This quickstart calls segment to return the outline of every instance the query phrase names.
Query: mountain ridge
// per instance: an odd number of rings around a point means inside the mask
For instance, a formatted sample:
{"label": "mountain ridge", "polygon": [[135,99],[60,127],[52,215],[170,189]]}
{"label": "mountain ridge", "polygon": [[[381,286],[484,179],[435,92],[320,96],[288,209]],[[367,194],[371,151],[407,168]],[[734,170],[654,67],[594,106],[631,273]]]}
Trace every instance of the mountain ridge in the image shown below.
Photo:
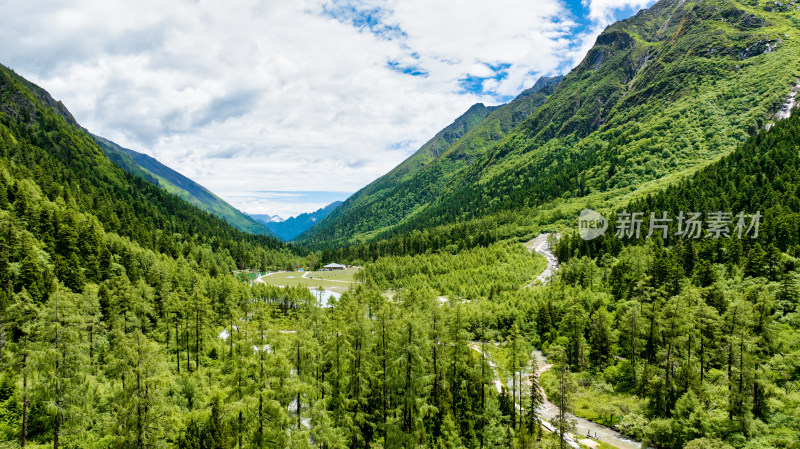
{"label": "mountain ridge", "polygon": [[[343,203],[342,201],[335,201],[315,211],[301,214],[287,219],[283,219],[275,215],[249,215],[263,223],[277,236],[285,241],[290,241],[310,228],[327,216]],[[279,220],[274,220],[276,216]]]}
{"label": "mountain ridge", "polygon": [[263,223],[278,222],[282,222],[286,220],[278,215],[260,214],[247,214],[252,218]]}
{"label": "mountain ridge", "polygon": [[[688,1],[663,0],[631,18],[611,25],[601,33],[580,64],[567,74],[542,105],[500,139],[483,139],[474,159],[455,174],[423,169],[402,185],[396,184],[382,190],[382,198],[344,206],[298,240],[318,248],[366,242],[453,222],[461,222],[488,214],[538,207],[561,199],[581,197],[592,193],[634,188],[639,184],[705,164],[729,152],[766,123],[785,98],[796,78],[800,57],[797,35],[800,28],[797,11],[779,11],[734,0]],[[444,152],[427,166],[445,168],[456,155]],[[462,148],[470,140],[462,136],[451,145]],[[375,215],[384,215],[387,219],[376,222]]]}
{"label": "mountain ridge", "polygon": [[[220,257],[196,253],[190,257],[204,258],[202,269],[214,276],[231,270],[240,265],[270,265],[289,253],[278,256],[275,251],[285,251],[286,246],[273,237],[249,234],[167,192],[141,177],[126,172],[112,162],[90,134],[78,124],[63,104],[54,100],[45,90],[26,80],[7,67],[0,65],[0,175],[3,179],[0,208],[17,207],[12,212],[20,217],[10,223],[16,228],[20,222],[35,239],[44,239],[43,251],[51,254],[51,258],[39,258],[39,269],[52,265],[56,276],[76,279],[68,287],[78,289],[84,279],[101,279],[119,268],[132,280],[138,279],[146,262],[136,254],[147,250],[177,258],[181,248],[197,250],[196,245],[205,245],[208,252],[225,247],[236,239],[238,247]],[[77,248],[73,238],[88,239]],[[107,248],[98,239],[107,239],[113,247]],[[136,246],[113,257],[124,246]]]}
{"label": "mountain ridge", "polygon": [[[347,199],[344,204],[313,228],[298,236],[298,241],[314,244],[320,234],[341,234],[343,228],[350,227],[340,217],[350,216],[365,217],[372,213],[372,222],[365,227],[368,232],[374,232],[390,224],[392,220],[418,212],[420,203],[430,200],[447,187],[448,183],[482,154],[487,144],[504,138],[507,133],[545,103],[562,80],[561,76],[551,77],[541,77],[532,87],[525,90],[510,102],[499,106],[487,107],[481,103],[475,104],[432,138],[416,152],[385,175],[377,179]],[[422,191],[414,185],[420,177],[431,181]],[[378,213],[375,209],[388,209],[390,214]],[[348,240],[336,236],[336,242],[343,243]]]}
{"label": "mountain ridge", "polygon": [[212,192],[189,178],[168,167],[152,157],[123,147],[107,139],[90,133],[95,140],[112,162],[124,170],[166,190],[199,208],[223,219],[239,229],[253,234],[274,235],[267,227],[238,210]]}

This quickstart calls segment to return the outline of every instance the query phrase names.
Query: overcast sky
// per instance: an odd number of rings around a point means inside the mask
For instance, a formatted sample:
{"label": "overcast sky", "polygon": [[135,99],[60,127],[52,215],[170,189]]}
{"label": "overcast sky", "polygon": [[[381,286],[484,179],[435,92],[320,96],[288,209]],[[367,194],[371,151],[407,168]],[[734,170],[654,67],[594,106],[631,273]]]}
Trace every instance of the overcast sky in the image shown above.
{"label": "overcast sky", "polygon": [[127,0],[0,0],[0,62],[41,86],[63,102],[84,127],[123,146],[149,155],[205,186],[244,212],[277,214],[286,217],[322,207],[335,199],[343,199],[394,167],[477,101],[490,105],[506,102],[541,76],[566,73],[581,60],[603,27],[652,4],[654,0],[386,0],[225,0]]}

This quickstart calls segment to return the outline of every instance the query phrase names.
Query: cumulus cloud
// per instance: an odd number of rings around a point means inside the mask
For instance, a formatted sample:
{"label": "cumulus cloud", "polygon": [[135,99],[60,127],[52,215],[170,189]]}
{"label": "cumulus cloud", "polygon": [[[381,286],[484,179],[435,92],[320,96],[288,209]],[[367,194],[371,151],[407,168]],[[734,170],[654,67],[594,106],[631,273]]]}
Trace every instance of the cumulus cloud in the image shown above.
{"label": "cumulus cloud", "polygon": [[467,0],[300,0],[290,1],[236,0],[216,2],[141,0],[134,2],[117,0],[31,1],[6,3],[0,22],[0,61],[61,98],[83,126],[128,148],[147,153],[205,186],[246,212],[293,215],[325,205],[305,199],[292,203],[292,197],[264,199],[257,192],[264,190],[354,192],[392,168],[476,101],[491,104],[507,101],[542,75],[561,73],[586,53],[586,45],[617,10],[649,3],[641,0],[593,0],[586,5],[592,26],[586,28],[562,0],[496,0],[492,2]]}
{"label": "cumulus cloud", "polygon": [[589,10],[589,18],[594,21],[600,23],[604,26],[617,20],[615,13],[620,10],[639,10],[645,8],[653,3],[651,0],[583,0],[584,4],[588,6]]}

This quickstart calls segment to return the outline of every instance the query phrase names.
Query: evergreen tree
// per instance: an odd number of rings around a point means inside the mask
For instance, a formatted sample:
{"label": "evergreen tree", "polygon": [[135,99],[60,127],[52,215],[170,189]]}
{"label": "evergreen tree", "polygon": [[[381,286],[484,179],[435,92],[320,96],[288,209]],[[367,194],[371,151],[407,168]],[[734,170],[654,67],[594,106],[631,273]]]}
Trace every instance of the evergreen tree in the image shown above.
{"label": "evergreen tree", "polygon": [[574,384],[571,377],[570,369],[566,354],[562,347],[551,347],[551,355],[548,357],[552,364],[557,377],[557,389],[551,400],[558,406],[558,415],[553,419],[553,424],[558,432],[560,443],[560,448],[564,449],[566,444],[565,435],[573,430],[575,426],[574,421],[568,416],[572,411],[573,406]]}
{"label": "evergreen tree", "polygon": [[541,438],[541,422],[540,409],[544,406],[545,400],[544,393],[539,381],[540,372],[539,361],[535,353],[531,360],[531,372],[529,376],[530,387],[529,398],[525,422],[528,433],[537,440]]}
{"label": "evergreen tree", "polygon": [[34,333],[37,344],[31,354],[32,364],[37,374],[35,387],[36,395],[45,405],[45,409],[50,421],[54,449],[58,449],[73,429],[82,427],[84,420],[90,420],[90,414],[86,414],[83,401],[87,398],[86,390],[91,387],[85,371],[88,364],[88,346],[86,338],[85,320],[80,308],[81,296],[59,288],[43,305],[34,326]]}
{"label": "evergreen tree", "polygon": [[14,300],[6,311],[6,315],[3,319],[3,331],[9,335],[9,347],[12,358],[6,361],[22,377],[21,408],[21,419],[19,436],[21,448],[25,448],[27,441],[29,410],[31,400],[30,391],[32,369],[30,355],[36,344],[35,326],[38,320],[39,309],[27,292],[24,289],[21,293],[14,295]]}

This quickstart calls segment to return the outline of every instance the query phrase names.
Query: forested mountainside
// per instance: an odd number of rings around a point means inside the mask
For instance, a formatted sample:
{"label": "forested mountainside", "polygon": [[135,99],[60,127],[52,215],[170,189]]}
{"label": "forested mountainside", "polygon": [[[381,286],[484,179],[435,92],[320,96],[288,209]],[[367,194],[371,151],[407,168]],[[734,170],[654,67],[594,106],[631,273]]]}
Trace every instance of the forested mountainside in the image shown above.
{"label": "forested mountainside", "polygon": [[[237,268],[254,267],[264,270],[315,265],[315,255],[303,260],[274,239],[247,234],[112,164],[93,140],[46,93],[3,67],[0,71],[0,323],[0,444],[9,447],[177,447],[186,448],[360,446],[404,447],[455,443],[463,437],[473,447],[481,442],[494,447],[509,440],[507,419],[510,401],[507,392],[484,388],[492,382],[492,369],[469,344],[461,311],[439,308],[427,290],[405,292],[388,302],[375,287],[366,285],[321,309],[307,289],[253,285],[229,274]],[[509,264],[484,273],[489,280],[498,275],[508,278],[505,289],[527,279],[542,266],[523,249],[506,243],[447,262],[463,269],[488,258]],[[463,384],[451,396],[448,386]],[[442,412],[433,413],[434,402]]]}
{"label": "forested mountainside", "polygon": [[262,220],[273,233],[284,241],[291,241],[326,217],[343,203],[340,201],[336,201],[328,205],[313,212],[300,214],[282,221],[278,221],[271,219],[274,217],[267,215],[260,215],[255,219]]}
{"label": "forested mountainside", "polygon": [[[660,2],[652,10],[608,29],[584,63],[593,69],[570,74],[526,121],[496,146],[458,150],[457,144],[503,108],[492,110],[463,134],[437,156],[395,175],[411,182],[444,160],[451,151],[474,156],[443,189],[444,198],[481,202],[483,197],[453,197],[457,183],[479,179],[479,188],[502,190],[513,163],[548,168],[539,177],[551,189],[509,208],[500,196],[486,211],[464,214],[454,205],[420,231],[406,232],[412,222],[373,235],[387,238],[305,254],[272,238],[245,233],[115,165],[59,102],[6,68],[0,66],[0,447],[17,448],[429,448],[444,449],[513,448],[552,449],[570,444],[671,449],[800,449],[800,114],[766,127],[794,81],[792,31],[796,4]],[[304,287],[282,287],[232,271],[249,268],[264,271],[317,267],[330,261],[360,265],[347,292],[323,301]],[[632,81],[607,66],[610,61],[623,67],[636,53],[611,51],[621,33],[653,51]],[[575,233],[577,212],[591,206],[611,220],[605,235],[586,241]],[[561,265],[547,284],[536,279],[548,263],[534,251],[533,238],[546,231],[562,236],[552,242]],[[701,213],[702,231],[697,237],[676,220],[648,237],[650,215],[677,217],[683,211]],[[622,433],[587,441],[584,432],[570,436],[579,418]],[[614,235],[633,211],[644,217],[638,239]],[[613,106],[584,101],[581,90],[618,95]],[[730,47],[693,45],[720,39],[744,52],[718,56]],[[589,169],[574,174],[587,183],[564,187],[585,156]],[[415,213],[415,221],[447,203],[433,203]],[[601,114],[606,123],[597,124],[576,112]],[[762,36],[786,27],[780,43]],[[736,229],[739,212],[747,220],[740,236]],[[682,80],[687,91],[667,86]],[[663,36],[648,42],[640,34]]]}
{"label": "forested mountainside", "polygon": [[308,231],[300,235],[297,240],[314,246],[326,239],[333,238],[338,245],[352,243],[348,236],[354,236],[358,234],[370,235],[380,230],[392,227],[417,211],[424,205],[443,193],[449,184],[454,181],[463,170],[482,155],[494,143],[500,140],[537,110],[553,92],[563,77],[542,77],[530,88],[524,91],[510,103],[496,107],[487,107],[482,104],[476,104],[435,136],[410,157],[390,172],[354,194],[327,218]]}
{"label": "forested mountainside", "polygon": [[[758,265],[759,261],[753,258],[752,250],[764,257],[763,251],[769,249],[772,258],[781,252],[800,253],[800,137],[800,114],[796,113],[792,118],[756,135],[731,154],[712,164],[693,175],[660,191],[621,206],[609,215],[609,233],[614,234],[618,213],[641,212],[645,222],[639,239],[622,239],[604,236],[588,241],[571,234],[561,240],[557,254],[561,260],[588,255],[601,258],[603,254],[617,254],[626,244],[643,242],[649,232],[648,226],[651,212],[660,218],[665,211],[673,219],[681,212],[724,212],[733,214],[729,219],[734,226],[738,221],[736,214],[743,212],[750,215],[761,213],[757,239],[747,238],[747,242],[758,244],[758,248],[742,247],[740,239],[723,239],[715,241],[714,262],[721,263],[728,259],[731,263],[738,263],[742,257],[753,259],[751,263]],[[677,231],[677,221],[673,220],[666,244]],[[773,276],[778,261],[774,259],[770,264]],[[656,235],[663,231],[655,229]],[[727,244],[739,246],[728,248]]]}
{"label": "forested mountainside", "polygon": [[[343,207],[300,240],[320,247],[345,242],[356,243],[496,213],[538,206],[563,198],[579,198],[595,192],[627,192],[645,182],[695,168],[731,151],[749,135],[764,127],[797,82],[800,59],[800,14],[794,5],[732,0],[692,1],[664,0],[631,18],[611,25],[602,33],[581,64],[568,74],[540,108],[498,143],[490,139],[476,153],[475,160],[441,186],[439,173],[429,176],[423,170],[386,195],[381,207],[349,213],[350,207]],[[391,216],[385,224],[373,222]]]}
{"label": "forested mountainside", "polygon": [[[148,382],[116,384],[104,376],[133,380],[147,359],[147,370],[161,369],[159,337],[132,332],[131,318],[142,332],[167,314],[181,313],[187,319],[190,298],[206,314],[206,308],[241,299],[243,284],[229,273],[240,268],[283,269],[306,263],[295,252],[274,238],[246,233],[146,181],[117,168],[63,106],[38,87],[0,65],[0,321],[0,436],[24,445],[27,437],[72,447],[91,447],[124,429],[118,428],[153,394],[167,394]],[[100,434],[87,418],[86,407],[102,403],[86,389],[101,388],[107,400],[119,404],[119,409],[106,402],[108,426]],[[297,298],[309,293],[294,290],[281,296]]]}
{"label": "forested mountainside", "polygon": [[[146,249],[165,253],[177,257],[191,248],[207,248],[222,255],[227,252],[234,266],[274,266],[273,255],[288,254],[281,242],[271,237],[251,235],[237,230],[222,220],[204,212],[140,178],[131,176],[114,166],[93,139],[76,124],[67,110],[41,89],[27,82],[3,66],[0,70],[2,94],[0,106],[3,120],[4,168],[3,196],[14,209],[20,225],[33,232],[42,227],[43,232],[51,233],[59,231],[56,210],[93,216],[95,230],[117,234]],[[53,208],[38,212],[33,206],[39,202],[53,204]],[[69,232],[79,232],[79,227],[72,223]],[[52,235],[43,239],[52,245]],[[62,255],[69,260],[70,252]]]}
{"label": "forested mountainside", "polygon": [[124,170],[163,188],[187,202],[224,220],[240,230],[254,234],[260,234],[274,236],[266,226],[236,209],[228,203],[197,183],[166,166],[150,156],[122,147],[113,142],[98,136],[92,135],[94,139],[113,163]]}
{"label": "forested mountainside", "polygon": [[[702,447],[793,448],[800,446],[800,280],[799,276],[800,230],[800,114],[748,140],[740,149],[689,178],[660,192],[619,208],[616,213],[644,212],[645,224],[641,238],[618,238],[613,236],[619,221],[614,217],[605,236],[587,242],[571,232],[558,243],[556,253],[565,264],[560,267],[558,293],[539,305],[535,323],[542,347],[563,351],[585,397],[606,398],[594,405],[584,401],[575,404],[577,414],[610,424],[613,416],[626,409],[618,428],[656,448]],[[671,224],[666,240],[658,228],[653,238],[646,238],[650,214],[676,216],[681,212],[702,212],[703,227],[700,238],[676,236],[680,231],[677,220]],[[725,225],[731,237],[708,237],[714,212],[731,212],[731,222]],[[741,235],[736,229],[738,212],[762,215],[759,227],[751,228],[749,216]],[[702,437],[704,445],[688,443]]]}

